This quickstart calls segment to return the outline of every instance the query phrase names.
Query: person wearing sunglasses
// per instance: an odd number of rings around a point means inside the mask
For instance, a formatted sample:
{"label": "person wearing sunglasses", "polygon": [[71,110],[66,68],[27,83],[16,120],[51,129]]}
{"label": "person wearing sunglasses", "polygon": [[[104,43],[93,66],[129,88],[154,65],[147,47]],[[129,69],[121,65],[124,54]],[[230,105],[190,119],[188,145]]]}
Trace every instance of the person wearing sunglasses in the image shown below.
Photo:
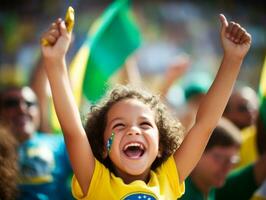
{"label": "person wearing sunglasses", "polygon": [[256,140],[257,134],[256,122],[258,118],[258,110],[259,106],[258,99],[256,92],[250,87],[239,83],[234,89],[231,95],[224,111],[223,116],[228,119],[238,127],[241,131],[242,143],[240,151],[240,157],[241,157],[240,161],[236,167],[239,168],[251,163],[257,160],[259,156],[258,153],[257,144]]}
{"label": "person wearing sunglasses", "polygon": [[16,86],[9,86],[0,90],[0,122],[12,130],[11,132],[17,140],[19,144],[18,150],[19,181],[18,190],[19,199],[38,199],[42,200],[59,199],[72,199],[69,182],[70,183],[69,179],[72,175],[72,172],[64,144],[62,135],[57,134],[42,133],[38,132],[40,121],[40,111],[36,95],[31,88],[24,86],[20,87]]}
{"label": "person wearing sunglasses", "polygon": [[258,98],[256,93],[252,88],[247,86],[237,85],[237,86],[233,91],[226,106],[223,116],[230,120],[231,121],[241,130],[250,126],[254,125],[256,122],[257,117],[258,113]]}
{"label": "person wearing sunglasses", "polygon": [[211,200],[236,200],[234,199],[248,200],[265,179],[266,175],[266,156],[262,156],[257,162],[246,166],[243,168],[236,170],[231,173],[230,172],[239,161],[239,157],[238,155],[241,144],[240,130],[232,124],[229,120],[221,119],[218,125],[214,130],[203,154],[200,160],[185,183],[186,192],[182,197],[181,200],[202,200],[206,199]]}
{"label": "person wearing sunglasses", "polygon": [[[258,160],[260,156],[264,156],[262,155],[266,152],[261,149],[265,147],[266,139],[265,135],[265,131],[262,127],[261,120],[258,115],[259,106],[258,97],[255,91],[251,87],[245,86],[238,84],[236,88],[233,91],[230,97],[227,105],[223,114],[223,116],[230,120],[232,122],[239,128],[241,129],[242,144],[240,150],[240,162],[236,166],[236,168],[240,168]],[[262,199],[266,199],[266,180],[262,187],[258,189],[255,195],[259,193],[263,190],[263,194],[264,198]],[[251,199],[257,199],[256,196]]]}

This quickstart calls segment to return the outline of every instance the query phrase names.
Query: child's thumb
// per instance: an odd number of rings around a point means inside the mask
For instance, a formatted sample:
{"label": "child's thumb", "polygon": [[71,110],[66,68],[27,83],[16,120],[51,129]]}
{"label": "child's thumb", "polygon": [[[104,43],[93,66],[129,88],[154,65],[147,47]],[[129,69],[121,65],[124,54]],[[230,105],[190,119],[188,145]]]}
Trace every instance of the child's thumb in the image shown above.
{"label": "child's thumb", "polygon": [[227,27],[228,27],[228,23],[226,17],[222,14],[220,14],[219,17],[220,17],[221,25],[221,34],[224,35]]}

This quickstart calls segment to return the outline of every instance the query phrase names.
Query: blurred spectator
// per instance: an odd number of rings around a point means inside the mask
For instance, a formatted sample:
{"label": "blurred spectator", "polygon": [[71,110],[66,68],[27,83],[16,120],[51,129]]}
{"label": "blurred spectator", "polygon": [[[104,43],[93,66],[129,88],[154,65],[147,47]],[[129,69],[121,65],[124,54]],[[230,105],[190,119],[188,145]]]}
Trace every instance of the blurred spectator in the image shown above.
{"label": "blurred spectator", "polygon": [[230,97],[227,105],[224,112],[223,116],[228,119],[238,127],[241,131],[242,140],[243,142],[241,146],[240,155],[241,158],[238,167],[244,166],[258,159],[258,154],[256,140],[256,126],[255,124],[257,119],[258,113],[258,98],[256,93],[251,87],[241,85],[237,85],[233,91]]}
{"label": "blurred spectator", "polygon": [[210,75],[205,72],[197,72],[197,73],[190,75],[187,76],[183,84],[184,89],[185,99],[186,100],[184,108],[178,113],[179,118],[184,127],[188,130],[192,127],[195,121],[196,113],[197,111],[202,98],[205,95],[209,88],[212,82]]}
{"label": "blurred spectator", "polygon": [[[238,163],[237,167],[242,167],[247,165],[259,159],[259,156],[265,154],[265,150],[263,151],[263,143],[265,149],[265,136],[261,121],[258,117],[258,108],[259,110],[258,98],[255,91],[251,88],[247,86],[238,86],[233,92],[226,107],[225,111],[223,115],[233,122],[237,126],[241,129],[241,134],[243,142],[241,146],[240,153],[240,163]],[[266,200],[266,183],[265,180],[263,186],[255,193],[255,197],[252,198],[252,200],[258,199],[258,196],[262,197]]]}
{"label": "blurred spectator", "polygon": [[235,88],[230,97],[227,105],[224,112],[223,116],[225,117],[234,123],[241,130],[255,124],[257,118],[258,112],[258,99],[255,91],[251,88],[247,86],[239,86]]}
{"label": "blurred spectator", "polygon": [[[175,105],[173,104],[180,105],[184,102],[183,96],[175,96],[175,99],[171,99],[168,95],[175,82],[182,78],[187,71],[190,66],[191,62],[191,61],[188,55],[184,54],[180,54],[178,55],[177,55],[170,60],[169,66],[167,66],[165,71],[161,88],[161,93],[162,97],[166,99],[168,102],[170,104]],[[180,88],[181,90],[181,86],[179,86]],[[177,86],[176,89],[178,88]]]}
{"label": "blurred spectator", "polygon": [[236,127],[228,120],[222,119],[214,130],[206,147],[205,151],[197,165],[189,177],[186,181],[186,191],[181,200],[191,199],[204,200],[202,199],[219,200],[227,200],[234,199],[248,200],[261,183],[265,180],[266,174],[266,155],[262,156],[257,162],[235,171],[228,176],[227,176],[239,159],[238,153],[241,143],[240,130]]}
{"label": "blurred spectator", "polygon": [[7,200],[14,200],[17,195],[17,178],[18,174],[17,159],[17,153],[16,149],[17,145],[17,142],[11,133],[4,126],[0,125],[0,178],[1,176],[0,183],[0,199]]}
{"label": "blurred spectator", "polygon": [[43,200],[52,199],[72,199],[68,180],[72,173],[66,151],[62,135],[46,134],[37,132],[40,121],[40,112],[36,96],[32,90],[28,87],[23,87],[11,86],[0,90],[0,120],[8,126],[19,143],[18,153],[19,175],[19,199],[39,199]]}
{"label": "blurred spectator", "polygon": [[50,93],[49,86],[46,74],[45,74],[43,65],[42,60],[42,58],[40,58],[37,63],[36,66],[33,71],[30,81],[30,86],[36,95],[38,99],[39,106],[40,112],[40,122],[38,130],[45,133],[49,132],[53,132],[51,123],[49,117],[51,111],[50,98]]}

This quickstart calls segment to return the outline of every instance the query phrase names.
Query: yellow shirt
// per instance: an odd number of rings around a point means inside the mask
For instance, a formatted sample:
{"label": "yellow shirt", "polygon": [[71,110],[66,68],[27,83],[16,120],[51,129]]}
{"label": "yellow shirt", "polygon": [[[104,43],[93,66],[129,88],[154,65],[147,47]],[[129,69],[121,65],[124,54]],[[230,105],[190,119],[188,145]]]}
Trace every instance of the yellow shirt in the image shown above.
{"label": "yellow shirt", "polygon": [[256,142],[256,128],[255,126],[251,126],[241,131],[242,140],[242,144],[240,150],[240,163],[238,163],[237,168],[245,166],[257,160],[258,156]]}
{"label": "yellow shirt", "polygon": [[102,164],[96,160],[94,172],[87,195],[83,195],[82,191],[75,176],[73,176],[72,183],[72,192],[75,198],[83,200],[88,200],[86,199],[95,200],[135,200],[133,199],[141,200],[139,199],[148,200],[175,200],[183,194],[185,189],[184,182],[179,183],[179,177],[173,156],[170,157],[170,158],[154,171],[150,171],[150,179],[147,185],[144,181],[138,180],[133,182],[129,184],[125,184],[121,178],[116,176],[112,173]]}

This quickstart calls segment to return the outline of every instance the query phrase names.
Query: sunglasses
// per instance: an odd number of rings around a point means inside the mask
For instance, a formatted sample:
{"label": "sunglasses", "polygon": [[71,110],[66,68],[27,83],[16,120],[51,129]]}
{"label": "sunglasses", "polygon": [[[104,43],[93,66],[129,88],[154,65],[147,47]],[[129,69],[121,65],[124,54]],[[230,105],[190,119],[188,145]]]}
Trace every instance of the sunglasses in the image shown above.
{"label": "sunglasses", "polygon": [[2,102],[2,107],[7,109],[12,108],[18,108],[21,104],[25,104],[27,107],[28,108],[33,107],[31,106],[36,106],[37,104],[37,102],[33,101],[29,101],[18,98],[6,98],[8,99],[4,99]]}
{"label": "sunglasses", "polygon": [[237,111],[242,113],[249,112],[250,108],[249,109],[248,105],[241,105],[241,104],[237,106]]}

